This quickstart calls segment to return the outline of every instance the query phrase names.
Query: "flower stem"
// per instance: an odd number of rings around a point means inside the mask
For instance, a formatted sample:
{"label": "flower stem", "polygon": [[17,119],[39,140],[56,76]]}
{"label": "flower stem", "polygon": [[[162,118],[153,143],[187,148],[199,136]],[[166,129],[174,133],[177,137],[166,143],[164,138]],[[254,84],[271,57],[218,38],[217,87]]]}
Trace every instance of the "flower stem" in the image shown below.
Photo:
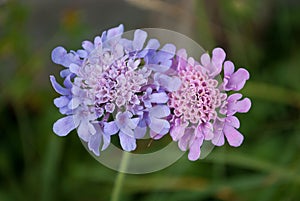
{"label": "flower stem", "polygon": [[116,181],[115,181],[113,190],[112,194],[111,201],[119,201],[120,199],[121,189],[124,182],[125,173],[128,165],[129,157],[129,153],[125,151],[124,150],[122,157],[120,165],[119,172],[117,176]]}

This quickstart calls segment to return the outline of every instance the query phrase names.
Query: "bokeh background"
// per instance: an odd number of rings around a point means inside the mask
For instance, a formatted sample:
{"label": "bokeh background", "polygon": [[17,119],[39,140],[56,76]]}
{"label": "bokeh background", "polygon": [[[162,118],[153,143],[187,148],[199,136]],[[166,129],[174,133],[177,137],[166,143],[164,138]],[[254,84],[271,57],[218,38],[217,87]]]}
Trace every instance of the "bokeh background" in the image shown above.
{"label": "bokeh background", "polygon": [[155,173],[143,175],[125,175],[121,201],[141,200],[146,201],[206,201],[210,200],[231,201],[300,201],[300,45],[300,2],[296,0],[126,0],[0,0],[0,167],[0,201],[44,201],[61,200],[84,201],[105,201],[110,200],[114,183],[118,173],[103,166],[89,155],[74,132],[63,138],[57,137],[52,131],[52,124],[61,116],[51,101],[58,96],[50,86],[49,74],[58,75],[61,68],[51,62],[50,55],[53,48],[61,44],[68,49],[79,49],[82,40],[91,39],[104,30],[122,23],[127,30],[145,27],[156,27],[168,29],[187,35],[208,50],[218,46],[223,47],[236,65],[245,67],[251,72],[251,79],[243,90],[244,94],[252,99],[253,107],[249,113],[239,115],[241,122],[241,131],[245,136],[244,144],[239,148],[225,147],[216,147],[206,159],[193,162],[188,161],[186,155],[170,167]]}

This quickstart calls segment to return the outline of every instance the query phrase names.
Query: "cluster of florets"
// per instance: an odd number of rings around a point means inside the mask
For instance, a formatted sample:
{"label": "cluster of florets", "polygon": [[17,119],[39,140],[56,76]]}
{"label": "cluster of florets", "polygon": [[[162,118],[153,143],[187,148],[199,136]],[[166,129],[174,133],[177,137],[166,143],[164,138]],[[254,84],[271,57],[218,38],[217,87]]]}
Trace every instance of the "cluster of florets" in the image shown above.
{"label": "cluster of florets", "polygon": [[[200,151],[203,140],[209,140],[217,146],[224,145],[224,135],[231,146],[239,146],[243,140],[243,136],[236,130],[239,126],[239,120],[233,115],[237,112],[247,112],[252,104],[248,98],[241,100],[242,95],[238,93],[227,96],[226,91],[237,91],[241,89],[249,78],[249,73],[244,69],[239,69],[235,73],[233,63],[229,61],[224,62],[225,58],[225,53],[220,47],[213,50],[212,58],[206,53],[202,55],[199,63],[192,58],[188,58],[186,51],[182,49],[177,51],[174,44],[166,44],[161,48],[158,39],[147,39],[147,32],[140,30],[135,30],[133,40],[122,38],[123,30],[123,24],[104,32],[101,36],[96,37],[93,42],[84,41],[80,50],[68,52],[62,47],[55,48],[52,53],[52,61],[65,67],[60,74],[64,81],[62,86],[58,84],[54,76],[50,76],[52,86],[61,96],[55,99],[54,103],[65,116],[54,123],[53,130],[58,136],[64,136],[76,128],[79,137],[87,143],[89,149],[97,156],[110,145],[111,135],[118,135],[122,149],[126,151],[132,151],[136,149],[136,140],[149,135],[150,138],[159,139],[169,133],[174,141],[178,141],[180,149],[184,151],[189,150],[189,160],[197,160],[200,156]],[[223,69],[224,73],[223,83],[216,79]]]}

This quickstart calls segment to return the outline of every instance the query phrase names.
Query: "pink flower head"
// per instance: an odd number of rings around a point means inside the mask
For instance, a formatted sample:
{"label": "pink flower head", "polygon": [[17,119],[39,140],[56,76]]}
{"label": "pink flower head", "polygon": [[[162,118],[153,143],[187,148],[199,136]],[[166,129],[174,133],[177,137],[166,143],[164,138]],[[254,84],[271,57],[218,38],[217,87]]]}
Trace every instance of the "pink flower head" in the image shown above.
{"label": "pink flower head", "polygon": [[[168,94],[170,98],[168,102],[169,107],[173,109],[173,118],[170,131],[173,140],[178,142],[179,148],[184,151],[189,150],[189,160],[196,160],[200,157],[202,142],[209,141],[214,144],[219,146],[224,144],[224,136],[231,146],[240,146],[243,140],[243,135],[237,131],[240,125],[238,119],[233,115],[238,112],[243,113],[248,112],[251,106],[250,99],[246,98],[241,100],[242,94],[234,94],[227,97],[227,94],[221,91],[224,87],[225,91],[234,90],[240,90],[249,78],[249,73],[244,69],[239,69],[234,74],[234,68],[232,62],[227,61],[224,63],[226,54],[222,48],[214,48],[211,58],[207,53],[202,54],[200,64],[192,58],[187,58],[187,53],[183,50],[179,50],[175,62],[177,72],[181,81],[181,85],[179,89]],[[221,72],[224,66],[225,77],[222,84],[216,78]]]}

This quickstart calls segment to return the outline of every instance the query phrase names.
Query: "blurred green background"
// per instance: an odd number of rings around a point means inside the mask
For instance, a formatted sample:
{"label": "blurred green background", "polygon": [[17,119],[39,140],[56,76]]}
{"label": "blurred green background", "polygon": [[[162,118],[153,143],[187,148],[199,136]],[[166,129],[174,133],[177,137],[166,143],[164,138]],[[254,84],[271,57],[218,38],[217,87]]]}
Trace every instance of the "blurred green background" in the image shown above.
{"label": "blurred green background", "polygon": [[80,142],[74,131],[65,138],[59,138],[52,131],[52,123],[61,117],[52,102],[57,95],[50,86],[49,74],[58,75],[61,68],[51,62],[50,55],[53,48],[61,44],[68,49],[78,49],[84,39],[91,39],[104,30],[123,22],[126,30],[144,27],[159,27],[179,32],[188,36],[209,50],[217,46],[223,47],[228,53],[228,57],[239,67],[244,66],[251,72],[251,78],[242,92],[252,99],[253,107],[248,114],[239,115],[241,122],[241,131],[245,136],[244,144],[239,148],[225,147],[216,147],[206,159],[193,162],[188,161],[186,155],[170,167],[155,173],[143,175],[125,175],[121,201],[141,200],[146,201],[206,201],[210,200],[231,201],[300,201],[300,79],[300,2],[296,0],[211,0],[204,1],[180,0],[130,0],[126,1],[106,0],[23,0],[0,0],[0,173],[0,201],[44,201],[61,200],[84,201],[105,201],[110,199],[115,180],[118,173],[103,166],[90,156]]}

